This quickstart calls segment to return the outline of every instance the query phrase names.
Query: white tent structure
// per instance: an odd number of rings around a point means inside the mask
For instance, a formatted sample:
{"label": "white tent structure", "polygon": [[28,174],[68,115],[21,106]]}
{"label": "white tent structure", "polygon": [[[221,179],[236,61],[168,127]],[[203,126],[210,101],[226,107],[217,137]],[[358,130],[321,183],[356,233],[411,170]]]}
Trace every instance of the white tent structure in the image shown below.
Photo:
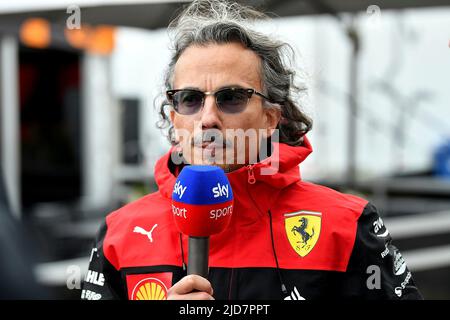
{"label": "white tent structure", "polygon": [[[175,10],[188,1],[164,0],[79,0],[75,3],[81,8],[84,22],[95,24],[108,24],[153,29],[166,26],[168,21],[173,17]],[[371,6],[375,4],[382,9],[396,9],[445,6],[450,5],[449,1],[443,0],[417,0],[413,1],[391,0],[374,1],[366,0],[287,0],[245,0],[240,2],[262,8],[266,11],[282,17],[302,15],[333,14],[355,12],[364,12]],[[0,3],[0,18],[2,22],[18,22],[30,16],[38,16],[46,18],[55,23],[64,21],[64,14],[67,8],[75,4],[71,0],[42,0],[38,1],[26,0],[19,0]]]}
{"label": "white tent structure", "polygon": [[[18,0],[6,2],[0,2],[0,133],[0,155],[10,201],[15,212],[20,212],[19,142],[18,79],[18,51],[20,28],[27,19],[37,17],[46,19],[52,26],[52,39],[51,46],[71,49],[64,37],[63,32],[69,17],[79,8],[80,17],[83,24],[125,26],[148,29],[164,28],[186,1],[171,1],[149,0],[134,1],[116,0],[77,0],[77,7],[73,7],[73,2],[68,0]],[[82,73],[83,95],[83,110],[89,110],[90,116],[83,124],[83,140],[85,151],[83,157],[84,168],[83,177],[83,192],[86,196],[85,202],[94,207],[108,201],[112,192],[104,187],[111,184],[113,163],[107,164],[95,155],[99,145],[107,145],[110,138],[105,131],[104,136],[96,128],[114,125],[116,115],[109,113],[101,107],[113,103],[111,95],[106,94],[111,91],[108,85],[108,65],[107,58],[87,53],[83,54]],[[350,115],[356,115],[358,111],[357,98],[358,71],[357,66],[359,52],[358,31],[351,19],[353,13],[361,12],[366,13],[377,8],[388,9],[401,9],[415,7],[427,7],[450,6],[449,0],[421,0],[413,1],[389,0],[377,1],[377,7],[373,7],[373,1],[365,0],[310,0],[306,1],[288,0],[254,0],[241,2],[261,8],[265,11],[281,17],[301,15],[332,15],[342,22],[343,30],[354,47],[350,67],[350,82],[351,94],[348,102]],[[356,173],[356,128],[355,117],[351,117],[349,134],[348,167],[347,177],[350,185],[354,183]],[[105,92],[105,95],[93,94],[93,90]],[[112,154],[118,154],[112,146],[108,151]],[[104,114],[111,114],[106,120]]]}
{"label": "white tent structure", "polygon": [[[52,25],[52,47],[74,50],[64,38],[63,32],[68,19],[75,9],[71,0],[16,0],[0,2],[0,160],[10,204],[19,217],[21,212],[20,185],[20,155],[19,66],[20,28],[27,19],[37,17],[46,19]],[[82,94],[81,109],[90,115],[82,120],[83,157],[82,190],[84,205],[88,208],[101,207],[113,197],[111,187],[119,177],[115,171],[118,164],[117,136],[116,126],[120,115],[110,85],[110,61],[107,56],[93,54],[87,51],[81,51],[81,86]],[[358,73],[357,64],[359,53],[358,30],[351,18],[361,13],[366,14],[378,8],[398,10],[413,8],[450,6],[450,0],[418,0],[414,1],[388,0],[376,1],[377,8],[372,0],[251,0],[242,2],[255,6],[280,17],[304,15],[331,15],[341,22],[342,29],[353,49],[350,64],[348,107],[349,126],[348,137],[348,176],[350,184],[354,182],[357,129],[355,115],[358,111]],[[164,28],[178,10],[189,1],[129,0],[78,0],[82,23],[94,26],[99,25],[123,26],[146,29]],[[397,217],[387,221],[391,231],[399,240],[448,232],[450,224],[447,211],[413,217]],[[418,271],[450,265],[449,247],[447,246],[407,251],[405,255],[411,268]],[[84,258],[40,265],[37,271],[40,282],[65,285],[67,274],[67,266],[80,265],[84,273],[87,268],[87,260]],[[74,235],[89,238],[95,233],[98,227],[97,223],[85,222],[81,224],[70,224],[57,230],[60,234],[66,236]],[[145,176],[145,172],[135,168],[121,167],[124,176]],[[408,180],[388,187],[399,190],[419,188]],[[441,191],[448,195],[448,188],[444,190],[441,185],[430,185],[427,192],[434,193]],[[107,160],[99,156],[99,149],[110,156]],[[381,184],[380,197],[382,201],[385,194]]]}

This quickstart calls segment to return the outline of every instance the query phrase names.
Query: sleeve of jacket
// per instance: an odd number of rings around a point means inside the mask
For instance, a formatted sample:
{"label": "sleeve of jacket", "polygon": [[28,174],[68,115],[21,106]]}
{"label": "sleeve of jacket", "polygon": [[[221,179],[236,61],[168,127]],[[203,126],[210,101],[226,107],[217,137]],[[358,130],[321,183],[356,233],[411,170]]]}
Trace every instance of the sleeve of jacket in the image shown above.
{"label": "sleeve of jacket", "polygon": [[352,253],[348,265],[347,270],[339,282],[339,295],[347,298],[364,299],[423,299],[416,285],[403,257],[400,252],[392,243],[392,239],[387,227],[379,215],[376,208],[373,204],[368,203],[358,219],[356,237]]}
{"label": "sleeve of jacket", "polygon": [[103,246],[103,241],[107,232],[107,225],[104,221],[97,235],[94,246],[91,251],[90,255],[89,268],[83,283],[81,297],[82,300],[106,300],[127,299],[125,288],[123,284],[120,272],[112,265],[104,255]]}

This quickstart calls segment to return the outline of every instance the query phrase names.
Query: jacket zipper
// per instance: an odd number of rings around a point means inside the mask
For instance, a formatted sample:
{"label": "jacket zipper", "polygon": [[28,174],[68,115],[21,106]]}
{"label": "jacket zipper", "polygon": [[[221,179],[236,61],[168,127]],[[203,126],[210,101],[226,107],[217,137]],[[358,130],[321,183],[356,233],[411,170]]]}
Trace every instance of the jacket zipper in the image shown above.
{"label": "jacket zipper", "polygon": [[[284,284],[284,280],[281,274],[281,272],[279,266],[278,260],[275,249],[272,223],[272,215],[270,209],[268,211],[270,227],[270,234],[272,246],[273,253],[276,264],[276,269],[279,279],[281,286],[281,290],[284,295],[288,294],[287,293],[286,285]],[[247,165],[248,173],[248,183],[251,184],[255,184],[256,181],[253,170],[254,165]],[[249,198],[253,203],[256,209],[262,214],[264,214],[263,213],[258,206],[252,196],[250,192],[250,189],[247,185],[247,193],[248,191]],[[232,279],[234,270],[232,269],[230,286],[229,293],[229,300],[231,296]]]}
{"label": "jacket zipper", "polygon": [[[247,165],[248,175],[248,183],[251,184],[255,184],[256,181],[253,170],[254,165]],[[234,269],[235,268],[231,268],[231,272],[229,285],[228,294],[228,299],[231,300],[232,296],[233,285]],[[249,190],[247,185],[247,191],[249,195],[253,202],[254,202],[252,198]]]}
{"label": "jacket zipper", "polygon": [[248,183],[251,184],[255,184],[256,180],[254,176],[254,174],[253,169],[254,165],[247,165],[248,173]]}

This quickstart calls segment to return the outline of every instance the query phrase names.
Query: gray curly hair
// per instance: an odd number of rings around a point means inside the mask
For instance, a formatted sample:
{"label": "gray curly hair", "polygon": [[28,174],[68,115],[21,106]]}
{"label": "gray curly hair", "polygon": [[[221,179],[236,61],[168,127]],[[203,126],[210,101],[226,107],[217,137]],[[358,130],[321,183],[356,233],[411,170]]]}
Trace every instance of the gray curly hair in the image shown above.
{"label": "gray curly hair", "polygon": [[[256,53],[261,58],[261,74],[263,91],[271,100],[281,106],[281,119],[277,127],[279,131],[279,141],[294,146],[303,144],[303,137],[312,127],[312,120],[300,110],[299,106],[294,101],[293,96],[305,90],[294,84],[295,70],[286,64],[290,57],[294,58],[294,52],[291,46],[284,42],[274,39],[252,29],[252,25],[256,20],[269,19],[267,15],[252,8],[233,2],[214,0],[196,0],[191,3],[170,23],[168,28],[171,39],[173,53],[164,78],[166,90],[172,89],[172,85],[175,65],[184,50],[192,45],[205,45],[213,43],[218,44],[237,42]],[[175,145],[174,134],[174,129],[167,113],[166,107],[170,104],[164,98],[159,107],[160,119],[156,125],[161,129],[168,129],[168,140]]]}

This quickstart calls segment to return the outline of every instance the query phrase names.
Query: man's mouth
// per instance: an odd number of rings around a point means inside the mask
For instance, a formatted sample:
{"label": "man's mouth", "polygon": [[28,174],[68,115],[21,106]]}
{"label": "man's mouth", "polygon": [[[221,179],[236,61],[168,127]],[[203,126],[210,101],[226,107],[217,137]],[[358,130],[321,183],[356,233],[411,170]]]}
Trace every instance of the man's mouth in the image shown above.
{"label": "man's mouth", "polygon": [[219,149],[221,148],[225,149],[226,147],[226,145],[224,144],[221,145],[213,142],[204,142],[199,146],[196,147],[201,147],[203,149]]}

